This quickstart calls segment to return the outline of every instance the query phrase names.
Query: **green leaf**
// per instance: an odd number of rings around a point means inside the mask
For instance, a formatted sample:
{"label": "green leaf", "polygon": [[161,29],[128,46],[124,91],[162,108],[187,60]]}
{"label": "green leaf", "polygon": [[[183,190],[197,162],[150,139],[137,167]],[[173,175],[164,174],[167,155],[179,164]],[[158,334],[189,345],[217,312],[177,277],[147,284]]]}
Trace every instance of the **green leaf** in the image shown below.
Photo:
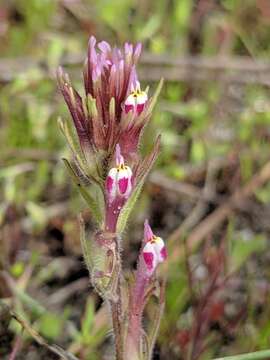
{"label": "green leaf", "polygon": [[158,136],[156,140],[153,148],[150,154],[142,161],[138,167],[135,172],[135,178],[137,179],[137,183],[131,195],[122,209],[119,216],[117,223],[117,233],[121,234],[125,228],[127,222],[132,210],[133,209],[142,189],[142,187],[148,174],[150,171],[158,155],[160,146],[160,136]]}
{"label": "green leaf", "polygon": [[199,140],[195,140],[192,145],[191,154],[191,158],[194,163],[200,163],[204,161],[206,157],[205,145],[204,145],[203,141]]}
{"label": "green leaf", "polygon": [[92,160],[94,159],[94,155],[90,147],[87,149],[86,156],[83,152],[79,143],[76,133],[74,132],[72,124],[70,120],[63,120],[60,118],[58,118],[58,124],[61,130],[64,135],[79,168],[81,173],[82,173],[93,182],[100,185],[100,180],[97,175],[95,169],[92,169],[91,166]]}
{"label": "green leaf", "polygon": [[55,314],[48,312],[47,312],[43,314],[39,320],[40,331],[43,336],[50,339],[54,339],[58,338],[62,331],[63,325],[63,321],[60,317]]}
{"label": "green leaf", "polygon": [[79,216],[80,230],[80,236],[82,249],[85,263],[89,272],[92,284],[101,297],[107,300],[115,300],[116,296],[116,289],[119,273],[119,265],[118,267],[119,260],[116,259],[115,241],[111,242],[111,244],[101,244],[98,238],[101,237],[106,236],[106,233],[99,232],[90,235],[85,226],[82,216]]}
{"label": "green leaf", "polygon": [[161,78],[158,85],[156,90],[152,97],[150,99],[149,107],[148,107],[146,116],[150,114],[151,114],[156,103],[159,95],[163,86],[164,80],[165,79]]}
{"label": "green leaf", "polygon": [[72,128],[70,120],[64,120],[60,118],[58,118],[58,124],[60,129],[65,137],[68,144],[72,152],[74,157],[76,158],[81,169],[86,170],[87,168],[87,163],[84,155],[82,151],[77,138]]}
{"label": "green leaf", "polygon": [[265,250],[267,243],[265,236],[260,234],[256,234],[253,238],[246,239],[242,237],[238,238],[233,241],[232,247],[232,251],[230,257],[231,264],[230,267],[231,271],[235,271],[239,269],[245,262],[248,258],[250,256],[254,253],[259,253]]}
{"label": "green leaf", "polygon": [[216,360],[254,360],[265,359],[269,359],[270,355],[270,350],[262,350],[264,351],[252,352],[254,353],[249,353],[238,355],[225,357],[213,359]]}
{"label": "green leaf", "polygon": [[119,216],[117,224],[117,230],[116,232],[120,234],[124,231],[126,225],[131,212],[141,192],[144,181],[141,181],[135,188],[132,193],[131,195],[122,209]]}
{"label": "green leaf", "polygon": [[265,187],[259,188],[257,189],[255,193],[256,198],[260,201],[265,204],[268,204],[270,201],[270,185],[269,183],[264,186]]}
{"label": "green leaf", "polygon": [[30,216],[32,223],[39,228],[42,228],[46,223],[48,219],[48,214],[45,208],[33,202],[29,201],[27,202],[26,203],[26,208],[27,212]]}
{"label": "green leaf", "polygon": [[143,22],[145,23],[137,29],[136,38],[140,41],[144,41],[153,37],[154,35],[158,30],[161,24],[161,18],[160,14],[152,14],[152,16],[150,16],[147,22]]}
{"label": "green leaf", "polygon": [[94,325],[94,321],[95,309],[94,302],[92,298],[88,298],[90,299],[87,301],[85,313],[83,318],[81,331],[82,335],[82,339],[83,343],[87,345],[87,344],[91,343],[92,337],[92,331],[91,331]]}
{"label": "green leaf", "polygon": [[175,7],[174,12],[175,20],[180,29],[183,29],[188,28],[192,11],[193,3],[191,0],[183,0],[175,3]]}
{"label": "green leaf", "polygon": [[157,297],[159,303],[155,305],[154,316],[151,322],[151,326],[149,330],[148,340],[149,342],[149,358],[151,359],[152,357],[154,348],[158,333],[162,317],[164,312],[165,304],[164,294],[165,290],[165,283],[163,282],[159,288],[159,293]]}
{"label": "green leaf", "polygon": [[79,217],[80,231],[80,238],[83,255],[85,263],[90,274],[93,267],[93,264],[91,258],[91,251],[90,242],[86,240],[85,224],[82,216],[80,213]]}
{"label": "green leaf", "polygon": [[16,262],[12,265],[10,269],[10,273],[16,278],[19,278],[23,273],[25,269],[25,265],[22,261],[18,261]]}
{"label": "green leaf", "polygon": [[33,298],[29,295],[23,290],[17,286],[16,287],[16,283],[12,280],[9,285],[11,286],[12,291],[18,299],[31,313],[34,317],[39,317],[46,313],[46,309],[35,299]]}
{"label": "green leaf", "polygon": [[68,160],[63,158],[63,160],[69,173],[71,176],[81,195],[85,200],[89,207],[95,219],[99,224],[102,223],[103,218],[102,215],[101,208],[98,203],[92,196],[86,188],[86,187],[81,180],[76,174],[72,166],[69,162]]}

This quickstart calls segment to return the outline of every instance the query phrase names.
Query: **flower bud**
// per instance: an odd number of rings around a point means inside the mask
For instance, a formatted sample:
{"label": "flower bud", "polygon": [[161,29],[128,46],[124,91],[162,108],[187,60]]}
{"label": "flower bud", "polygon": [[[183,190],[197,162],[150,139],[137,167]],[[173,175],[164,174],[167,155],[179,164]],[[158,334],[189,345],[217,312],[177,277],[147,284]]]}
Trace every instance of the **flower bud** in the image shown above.
{"label": "flower bud", "polygon": [[146,101],[147,103],[148,97],[146,92],[141,90],[140,88],[140,84],[137,80],[135,89],[133,85],[131,87],[131,92],[127,98],[124,105],[125,112],[127,113],[130,111],[136,111],[138,115],[144,110],[145,105]]}
{"label": "flower bud", "polygon": [[130,167],[125,165],[123,156],[121,154],[120,147],[117,143],[116,150],[116,167],[110,170],[106,179],[106,190],[109,197],[109,201],[111,202],[117,198],[117,197],[121,197],[128,198],[132,190],[132,171]]}
{"label": "flower bud", "polygon": [[158,264],[163,262],[167,257],[167,252],[163,239],[154,235],[149,224],[147,220],[145,221],[144,230],[144,238],[145,244],[142,251],[143,260],[150,275],[154,272]]}

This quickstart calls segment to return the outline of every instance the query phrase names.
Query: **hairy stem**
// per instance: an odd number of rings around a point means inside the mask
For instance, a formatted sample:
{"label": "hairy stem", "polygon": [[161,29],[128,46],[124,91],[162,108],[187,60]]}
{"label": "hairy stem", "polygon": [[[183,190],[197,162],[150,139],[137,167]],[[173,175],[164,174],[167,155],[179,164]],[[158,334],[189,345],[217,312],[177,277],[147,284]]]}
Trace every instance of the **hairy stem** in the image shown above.
{"label": "hairy stem", "polygon": [[122,315],[122,305],[121,294],[120,279],[118,279],[117,290],[117,300],[115,301],[111,300],[110,303],[113,328],[114,333],[115,343],[116,360],[124,360],[123,338],[122,323],[121,325]]}
{"label": "hairy stem", "polygon": [[140,346],[142,331],[142,318],[144,306],[144,298],[146,290],[149,280],[149,278],[145,276],[142,270],[140,264],[136,276],[135,284],[132,292],[130,302],[128,334],[127,335],[126,348],[132,353],[132,357],[130,357],[130,360],[140,360]]}
{"label": "hairy stem", "polygon": [[122,302],[121,279],[121,269],[122,271],[120,252],[118,242],[116,237],[116,248],[117,264],[118,262],[119,269],[116,288],[116,300],[112,300],[110,301],[112,321],[115,339],[116,360],[124,360],[123,336],[123,330],[122,323],[123,315]]}

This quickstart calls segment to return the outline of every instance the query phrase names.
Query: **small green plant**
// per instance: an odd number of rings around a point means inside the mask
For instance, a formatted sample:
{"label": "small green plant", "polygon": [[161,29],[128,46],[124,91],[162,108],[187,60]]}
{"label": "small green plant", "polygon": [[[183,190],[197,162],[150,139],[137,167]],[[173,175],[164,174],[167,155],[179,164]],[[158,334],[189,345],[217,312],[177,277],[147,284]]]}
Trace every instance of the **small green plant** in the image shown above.
{"label": "small green plant", "polygon": [[[80,218],[81,242],[85,262],[89,271],[91,283],[99,294],[109,305],[113,328],[116,360],[146,360],[151,359],[164,305],[163,287],[160,287],[155,277],[156,267],[167,258],[165,245],[162,239],[154,235],[146,219],[144,227],[144,237],[138,259],[137,269],[133,279],[125,279],[122,267],[122,235],[146,178],[154,163],[159,151],[160,137],[158,137],[150,154],[142,159],[138,148],[142,132],[149,121],[162,84],[160,83],[153,97],[148,98],[148,90],[141,90],[136,71],[136,65],[141,52],[141,44],[136,46],[126,43],[123,49],[111,48],[109,44],[103,41],[97,44],[98,52],[96,48],[96,39],[91,36],[84,71],[85,96],[81,97],[71,84],[68,75],[60,68],[58,72],[59,86],[71,114],[76,133],[69,121],[59,121],[60,127],[71,149],[73,157],[71,161],[64,159],[65,164],[78,189],[88,205],[98,228],[94,234],[90,234],[81,215]],[[152,295],[158,296],[155,319],[148,330],[142,328],[142,317],[145,306]]]}

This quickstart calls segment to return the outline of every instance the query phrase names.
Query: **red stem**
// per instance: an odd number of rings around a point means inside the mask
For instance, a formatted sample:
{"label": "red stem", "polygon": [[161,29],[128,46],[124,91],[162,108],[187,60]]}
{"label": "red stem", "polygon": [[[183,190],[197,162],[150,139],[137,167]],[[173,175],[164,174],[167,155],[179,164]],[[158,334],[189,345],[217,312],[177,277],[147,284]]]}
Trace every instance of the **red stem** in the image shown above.
{"label": "red stem", "polygon": [[142,318],[145,302],[144,303],[145,294],[149,281],[149,277],[145,273],[143,264],[140,259],[136,277],[135,284],[133,288],[130,300],[129,318],[129,322],[127,339],[126,346],[133,355],[133,357],[131,360],[139,359],[139,355],[140,341],[142,330]]}
{"label": "red stem", "polygon": [[22,338],[18,335],[15,340],[14,346],[11,354],[10,355],[8,360],[15,360],[17,354],[22,344]]}
{"label": "red stem", "polygon": [[[115,343],[116,360],[124,360],[124,351],[123,332],[122,323],[123,315],[122,304],[121,283],[120,285],[121,277],[121,259],[119,245],[118,241],[117,236],[115,236],[116,248],[116,261],[118,265],[119,272],[117,281],[116,290],[117,300],[110,300],[110,305],[112,320]],[[111,204],[107,204],[106,208],[105,227],[106,231],[110,232],[115,234],[118,217],[124,200],[120,198],[115,200]]]}

